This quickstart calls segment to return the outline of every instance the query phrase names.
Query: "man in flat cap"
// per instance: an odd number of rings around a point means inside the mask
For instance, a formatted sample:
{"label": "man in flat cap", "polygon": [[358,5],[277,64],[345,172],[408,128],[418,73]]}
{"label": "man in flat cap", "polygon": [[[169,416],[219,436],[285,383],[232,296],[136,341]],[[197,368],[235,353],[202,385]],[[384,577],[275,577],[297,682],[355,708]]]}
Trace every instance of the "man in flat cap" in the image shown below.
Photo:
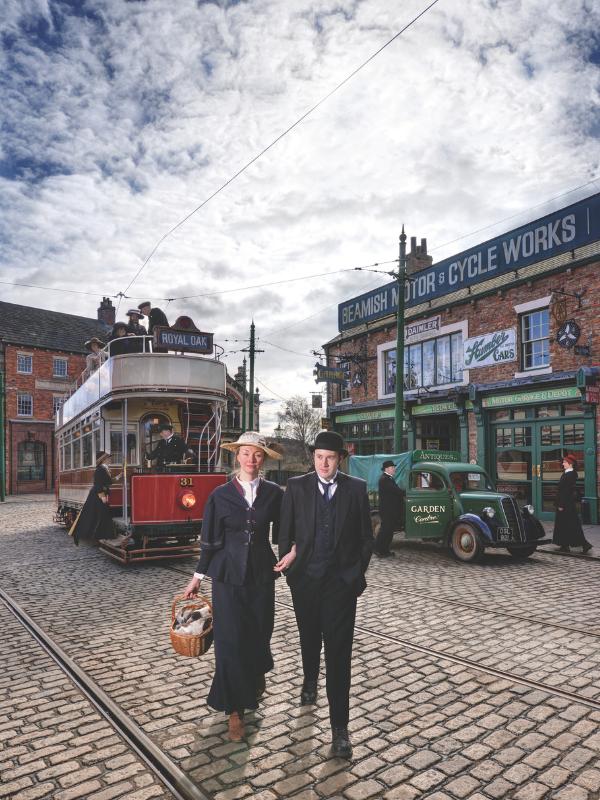
{"label": "man in flat cap", "polygon": [[366,481],[341,473],[338,465],[347,454],[342,437],[334,431],[321,431],[312,447],[315,471],[288,481],[282,504],[279,540],[279,561],[275,567],[276,571],[285,572],[291,591],[300,640],[304,679],[300,697],[300,705],[314,704],[316,700],[321,648],[324,643],[326,673],[326,686],[332,735],[332,753],[334,757],[351,759],[352,749],[348,732],[351,661],[357,598],[366,588],[365,574],[371,555],[373,540]]}
{"label": "man in flat cap", "polygon": [[404,516],[404,509],[405,493],[396,483],[394,479],[396,468],[394,461],[385,459],[382,466],[382,474],[378,482],[379,500],[379,509],[381,520],[381,526],[374,545],[374,553],[381,557],[390,557],[394,555],[390,548],[394,531]]}
{"label": "man in flat cap", "polygon": [[161,440],[151,452],[145,454],[148,460],[156,460],[158,469],[162,469],[166,464],[175,463],[181,463],[188,450],[186,442],[179,436],[173,432],[173,426],[169,424],[163,424],[159,426],[159,433]]}
{"label": "man in flat cap", "polygon": [[154,328],[159,326],[170,327],[166,316],[160,308],[156,307],[152,307],[150,301],[145,301],[139,304],[138,308],[142,315],[148,318],[148,334],[152,336]]}

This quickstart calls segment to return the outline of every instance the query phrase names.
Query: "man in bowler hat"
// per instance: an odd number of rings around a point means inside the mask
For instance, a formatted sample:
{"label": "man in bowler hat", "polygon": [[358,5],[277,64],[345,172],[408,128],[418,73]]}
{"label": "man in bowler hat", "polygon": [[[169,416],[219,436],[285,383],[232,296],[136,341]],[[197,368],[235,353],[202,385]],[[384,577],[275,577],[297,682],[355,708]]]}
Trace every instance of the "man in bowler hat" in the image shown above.
{"label": "man in bowler hat", "polygon": [[185,441],[179,436],[173,433],[173,426],[169,424],[163,424],[159,426],[159,434],[161,438],[157,445],[151,452],[146,454],[146,459],[151,460],[156,459],[158,468],[163,468],[166,464],[173,463],[181,463],[188,449]]}
{"label": "man in bowler hat", "polygon": [[324,643],[326,672],[326,686],[332,735],[332,754],[336,757],[351,759],[352,749],[348,733],[351,660],[357,599],[366,587],[365,574],[371,556],[373,541],[366,482],[339,471],[340,462],[347,454],[342,438],[337,432],[321,431],[312,447],[315,471],[288,481],[282,504],[279,540],[279,561],[274,569],[285,573],[291,590],[300,640],[304,679],[300,697],[300,705],[314,704],[316,700],[321,648]]}
{"label": "man in bowler hat", "polygon": [[397,525],[404,518],[404,510],[405,492],[395,483],[394,476],[397,467],[392,460],[385,460],[382,466],[382,474],[378,482],[379,502],[379,509],[381,520],[381,526],[374,545],[374,553],[381,557],[389,557],[395,555],[390,549],[394,531]]}

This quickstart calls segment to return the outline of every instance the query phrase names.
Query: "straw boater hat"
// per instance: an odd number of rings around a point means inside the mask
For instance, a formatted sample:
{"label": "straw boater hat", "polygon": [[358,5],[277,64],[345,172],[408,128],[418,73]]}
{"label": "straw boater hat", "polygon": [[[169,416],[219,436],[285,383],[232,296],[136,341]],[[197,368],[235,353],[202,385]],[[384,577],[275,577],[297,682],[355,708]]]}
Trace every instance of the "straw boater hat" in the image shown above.
{"label": "straw boater hat", "polygon": [[104,342],[97,337],[92,337],[83,344],[87,348],[85,349],[91,350],[91,346],[95,341],[100,347],[104,347]]}
{"label": "straw boater hat", "polygon": [[268,456],[275,459],[281,459],[281,454],[267,445],[266,438],[256,431],[247,431],[241,434],[237,441],[220,445],[222,449],[235,452],[242,446],[252,446],[260,449]]}
{"label": "straw boater hat", "polygon": [[138,319],[142,318],[143,316],[140,311],[139,309],[129,309],[127,312],[126,316],[130,317],[134,316]]}

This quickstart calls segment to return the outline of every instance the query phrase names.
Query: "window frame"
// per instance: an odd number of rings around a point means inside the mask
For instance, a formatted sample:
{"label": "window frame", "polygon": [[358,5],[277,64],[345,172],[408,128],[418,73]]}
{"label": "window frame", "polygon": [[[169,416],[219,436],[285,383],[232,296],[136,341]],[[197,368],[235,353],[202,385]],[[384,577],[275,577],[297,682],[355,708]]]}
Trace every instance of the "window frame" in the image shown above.
{"label": "window frame", "polygon": [[[53,378],[68,378],[69,374],[68,371],[69,361],[67,357],[63,357],[53,356]],[[64,374],[61,372],[57,372],[57,364],[64,364]]]}
{"label": "window frame", "polygon": [[[550,311],[549,307],[539,307],[539,308],[528,310],[519,315],[520,346],[520,367],[523,372],[529,373],[548,368],[551,362],[550,345]],[[536,315],[540,315],[545,313],[546,317],[545,325],[546,323],[547,336],[525,339],[525,330],[526,320]],[[526,346],[534,344],[539,342],[546,343],[545,353],[546,359],[543,363],[533,364],[527,367],[526,360]],[[535,357],[533,351],[530,355],[531,360]],[[534,327],[530,323],[530,329]]]}
{"label": "window frame", "polygon": [[[17,374],[29,375],[33,374],[33,353],[17,352]],[[20,368],[19,361],[21,359],[29,359],[29,363],[30,369],[26,370]]]}
{"label": "window frame", "polygon": [[[17,392],[17,417],[33,417],[34,413],[34,401],[32,393],[21,392]],[[20,410],[20,404],[24,398],[29,398],[31,409],[29,412],[24,412]]]}

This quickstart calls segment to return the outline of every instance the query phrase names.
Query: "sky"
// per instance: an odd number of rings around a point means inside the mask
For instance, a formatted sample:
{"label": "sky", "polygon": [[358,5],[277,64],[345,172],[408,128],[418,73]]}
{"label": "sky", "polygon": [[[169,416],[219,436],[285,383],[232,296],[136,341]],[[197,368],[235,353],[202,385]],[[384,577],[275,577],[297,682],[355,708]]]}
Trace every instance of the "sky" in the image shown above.
{"label": "sky", "polygon": [[396,259],[402,223],[409,237],[426,238],[433,263],[600,190],[600,8],[591,0],[441,0],[212,199],[205,201],[427,7],[431,0],[217,0],[89,0],[4,0],[0,31],[0,296],[4,301],[95,317],[100,298],[123,292],[118,317],[145,298],[164,309],[171,321],[185,313],[203,330],[213,331],[231,375],[241,362],[253,319],[257,338],[256,379],[261,395],[261,430],[272,432],[283,400],[319,390],[311,371],[323,344],[337,334],[337,304],[389,281],[387,276],[353,268]]}

